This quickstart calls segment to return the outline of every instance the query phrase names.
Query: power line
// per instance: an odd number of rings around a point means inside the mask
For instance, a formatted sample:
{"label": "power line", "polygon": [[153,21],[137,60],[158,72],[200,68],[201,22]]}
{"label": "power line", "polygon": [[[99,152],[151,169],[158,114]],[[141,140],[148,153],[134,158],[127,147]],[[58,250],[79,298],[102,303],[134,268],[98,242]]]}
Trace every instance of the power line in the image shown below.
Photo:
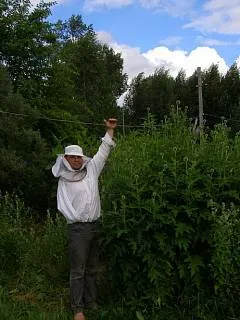
{"label": "power line", "polygon": [[219,116],[211,114],[205,113],[203,114],[207,116],[208,116],[222,120],[226,120],[227,121],[240,123],[240,120],[233,119],[227,118],[224,116]]}
{"label": "power line", "polygon": [[[85,122],[79,121],[69,120],[57,118],[49,118],[47,117],[41,116],[37,118],[40,119],[47,120],[51,121],[62,122],[80,124],[89,125],[100,126],[104,126],[104,124],[100,123]],[[30,117],[32,115],[27,114],[10,112],[6,111],[0,110],[0,113],[4,114],[8,114],[14,116]],[[118,124],[118,127],[126,127],[139,128],[143,128],[143,125],[132,125]]]}
{"label": "power line", "polygon": [[[62,122],[78,124],[89,125],[100,126],[104,126],[104,124],[100,123],[86,122],[71,120],[56,118],[50,118],[43,116],[41,116],[37,118],[40,119],[51,121]],[[207,113],[203,113],[204,116],[208,116],[222,120],[224,120],[232,122],[240,123],[240,120],[226,118],[225,116],[219,116]],[[29,117],[32,115],[21,113],[17,113],[6,111],[0,110],[0,113],[5,114],[7,114],[13,116],[25,117]],[[118,127],[122,127],[137,128],[144,128],[144,125],[127,125],[123,123],[124,124],[118,124]],[[154,124],[154,127],[158,127],[162,126],[162,124]]]}

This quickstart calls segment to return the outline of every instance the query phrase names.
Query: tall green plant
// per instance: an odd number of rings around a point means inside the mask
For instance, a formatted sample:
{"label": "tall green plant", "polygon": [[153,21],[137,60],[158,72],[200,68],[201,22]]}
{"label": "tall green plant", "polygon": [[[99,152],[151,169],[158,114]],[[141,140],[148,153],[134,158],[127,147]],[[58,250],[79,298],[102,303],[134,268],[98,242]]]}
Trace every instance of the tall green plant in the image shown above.
{"label": "tall green plant", "polygon": [[238,201],[237,193],[239,189],[239,184],[236,180],[237,169],[236,164],[239,159],[234,143],[228,138],[228,130],[224,124],[217,127],[211,136],[202,135],[200,140],[193,134],[187,119],[178,107],[165,122],[159,130],[152,130],[151,134],[142,134],[134,133],[121,140],[111,159],[111,164],[104,177],[103,201],[103,225],[104,233],[101,242],[104,254],[108,261],[110,282],[120,295],[124,295],[126,303],[133,308],[140,308],[144,310],[159,310],[168,306],[177,306],[188,314],[198,315],[202,319],[208,319],[203,316],[205,306],[214,295],[214,282],[215,277],[209,270],[209,266],[213,261],[215,253],[212,243],[212,235],[216,229],[216,221],[211,209],[212,201],[219,203],[223,201]]}

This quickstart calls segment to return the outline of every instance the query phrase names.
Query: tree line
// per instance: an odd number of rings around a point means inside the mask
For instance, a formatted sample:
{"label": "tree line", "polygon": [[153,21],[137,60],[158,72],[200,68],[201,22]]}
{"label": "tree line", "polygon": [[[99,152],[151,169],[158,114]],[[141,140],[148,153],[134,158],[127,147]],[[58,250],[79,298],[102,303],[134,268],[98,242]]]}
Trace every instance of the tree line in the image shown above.
{"label": "tree line", "polygon": [[[93,153],[95,142],[102,133],[101,126],[87,124],[99,124],[107,116],[115,116],[121,120],[124,112],[126,124],[133,125],[142,124],[149,110],[158,124],[169,114],[171,105],[179,101],[183,107],[188,106],[188,117],[196,117],[198,113],[197,72],[187,79],[185,72],[181,70],[175,79],[166,68],[157,69],[153,75],[146,76],[142,72],[127,86],[127,76],[123,70],[123,58],[106,45],[99,42],[92,25],[86,25],[80,15],[73,15],[66,21],[59,20],[55,22],[51,22],[51,8],[53,4],[41,2],[33,8],[29,0],[1,0],[0,7],[0,144],[1,148],[0,159],[0,183],[2,192],[15,192],[23,197],[27,204],[38,209],[44,209],[54,206],[55,187],[49,171],[57,153],[61,153],[64,146],[70,143],[79,144]],[[240,74],[236,64],[233,64],[226,75],[221,75],[217,65],[213,65],[203,73],[204,110],[207,124],[211,128],[224,117],[228,118],[235,132],[239,130],[239,96]],[[128,92],[122,108],[118,107],[117,100],[128,88]]]}
{"label": "tree line", "polygon": [[[197,118],[199,110],[198,103],[198,78],[197,69],[188,79],[184,70],[181,70],[175,78],[169,74],[169,69],[161,68],[156,70],[154,74],[147,77],[144,76],[144,73],[140,73],[131,83],[124,104],[129,121],[133,123],[141,123],[146,117],[149,109],[159,124],[165,117],[169,115],[171,105],[179,104],[183,107],[186,107],[189,118]],[[229,125],[236,133],[240,128],[240,119],[239,115],[240,109],[240,70],[235,62],[223,76],[220,72],[217,64],[213,64],[207,69],[202,71],[203,89],[203,98],[205,125],[211,129],[218,123],[225,119],[229,120]]]}

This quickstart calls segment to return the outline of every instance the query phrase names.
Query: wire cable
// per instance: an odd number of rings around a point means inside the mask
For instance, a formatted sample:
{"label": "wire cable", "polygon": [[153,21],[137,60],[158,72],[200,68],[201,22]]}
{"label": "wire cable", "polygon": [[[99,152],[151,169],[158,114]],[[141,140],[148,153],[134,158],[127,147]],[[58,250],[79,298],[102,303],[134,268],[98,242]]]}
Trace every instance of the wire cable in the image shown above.
{"label": "wire cable", "polygon": [[[41,116],[37,118],[50,121],[61,122],[78,124],[85,125],[104,126],[104,123],[96,123],[79,121],[71,120],[56,118],[51,118],[43,116]],[[225,116],[219,116],[207,113],[205,113],[202,115],[215,118],[232,122],[240,123],[240,120],[226,118]],[[29,117],[32,115],[21,113],[17,113],[6,111],[0,110],[0,113],[15,116]],[[128,125],[118,124],[118,127],[133,128],[142,128],[144,127],[143,123],[142,125]],[[158,127],[162,126],[162,124],[155,124],[154,127]]]}
{"label": "wire cable", "polygon": [[227,118],[224,116],[219,116],[211,114],[205,113],[204,114],[204,115],[219,119],[228,121],[233,122],[235,122],[240,123],[240,120],[233,119]]}
{"label": "wire cable", "polygon": [[[71,123],[80,124],[89,125],[100,126],[104,126],[104,123],[96,123],[86,122],[70,120],[63,119],[57,118],[50,118],[43,116],[41,116],[37,118],[40,119],[52,121],[61,122]],[[8,114],[13,116],[17,116],[30,117],[31,115],[21,113],[17,113],[0,110],[0,113],[4,114]],[[118,124],[118,127],[123,127],[139,128],[143,128],[144,125],[128,125]]]}

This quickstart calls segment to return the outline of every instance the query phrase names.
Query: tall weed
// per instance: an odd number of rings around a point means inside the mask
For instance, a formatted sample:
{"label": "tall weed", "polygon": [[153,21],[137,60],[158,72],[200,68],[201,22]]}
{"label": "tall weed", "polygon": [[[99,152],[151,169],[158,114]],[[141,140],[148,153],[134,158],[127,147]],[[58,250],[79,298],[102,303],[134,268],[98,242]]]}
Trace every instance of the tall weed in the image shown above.
{"label": "tall weed", "polygon": [[24,203],[15,195],[11,196],[8,194],[4,194],[6,195],[1,195],[0,202],[0,219],[1,223],[0,228],[0,265],[2,271],[0,277],[1,283],[9,283],[9,280],[16,277],[20,267],[21,261],[26,244],[27,240],[27,233],[23,221],[27,221],[26,217],[30,216],[29,215],[29,210],[25,208]]}
{"label": "tall weed", "polygon": [[[210,267],[217,264],[216,256],[218,243],[212,241],[216,230],[216,217],[212,212],[212,202],[219,204],[223,202],[239,204],[239,148],[239,137],[235,141],[228,138],[228,128],[223,124],[219,125],[210,135],[204,134],[200,138],[193,133],[190,125],[184,114],[178,108],[159,130],[153,127],[144,134],[133,133],[120,141],[112,156],[110,165],[104,176],[103,201],[103,235],[101,239],[101,246],[109,267],[108,275],[114,294],[124,295],[126,303],[130,308],[148,311],[161,310],[170,306],[176,309],[182,310],[183,319],[189,316],[207,319],[204,311],[208,310],[209,316],[214,309],[208,307],[210,302],[217,301],[215,287],[219,279]],[[220,319],[224,317],[219,309],[215,307],[214,311]],[[238,234],[232,234],[235,240]]]}
{"label": "tall weed", "polygon": [[62,310],[67,307],[68,283],[68,267],[67,246],[66,223],[62,217],[58,215],[52,219],[49,214],[44,224],[39,224],[35,222],[34,218],[21,200],[15,196],[11,196],[7,194],[1,198],[0,208],[1,226],[0,230],[1,240],[0,248],[1,274],[1,284],[8,288],[13,294],[25,300],[44,305],[46,309],[54,307],[55,311]]}

